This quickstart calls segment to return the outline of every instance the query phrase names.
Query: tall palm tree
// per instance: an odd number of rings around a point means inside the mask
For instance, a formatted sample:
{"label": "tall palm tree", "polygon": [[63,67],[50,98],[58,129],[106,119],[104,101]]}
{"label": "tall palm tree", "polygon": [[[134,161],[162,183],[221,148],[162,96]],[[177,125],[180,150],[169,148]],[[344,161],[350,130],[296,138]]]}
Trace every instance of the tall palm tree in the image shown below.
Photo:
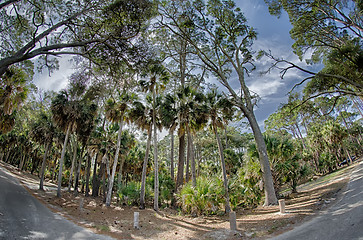
{"label": "tall palm tree", "polygon": [[159,180],[158,173],[159,169],[158,165],[157,146],[157,132],[156,125],[157,99],[156,95],[160,93],[165,87],[166,82],[169,80],[169,75],[165,67],[157,60],[149,63],[148,68],[146,74],[150,76],[149,82],[143,80],[139,82],[141,86],[144,91],[152,93],[153,119],[153,127],[154,135],[153,133],[154,151],[154,210],[158,211],[159,205],[158,201],[159,199]]}
{"label": "tall palm tree", "polygon": [[109,120],[113,122],[118,123],[118,135],[115,155],[112,170],[111,176],[110,180],[108,184],[108,190],[106,198],[106,206],[110,206],[113,186],[119,154],[120,150],[121,138],[123,123],[126,117],[125,113],[129,110],[129,106],[136,98],[136,94],[129,94],[124,91],[120,97],[119,101],[116,101],[112,98],[107,101],[105,111],[106,109],[106,116]]}
{"label": "tall palm tree", "polygon": [[153,123],[152,118],[153,120],[153,110],[152,108],[148,108],[142,103],[138,101],[135,101],[133,107],[130,112],[130,120],[137,126],[142,130],[146,130],[148,135],[147,140],[146,150],[144,159],[143,164],[141,180],[140,199],[140,204],[139,208],[141,209],[145,209],[145,197],[146,179],[147,169],[148,163],[149,151],[151,143],[152,131]]}
{"label": "tall palm tree", "polygon": [[[204,97],[203,93],[200,92],[188,86],[179,90],[177,94],[178,99],[179,103],[177,110],[178,119],[179,125],[179,136],[186,133],[188,141],[187,150],[187,154],[186,181],[189,181],[189,162],[191,166],[192,183],[194,187],[196,184],[196,170],[195,165],[193,137],[192,138],[193,133],[201,128],[207,121],[205,116],[202,111],[202,108]],[[183,166],[179,162],[178,169],[178,178],[180,178],[179,171]]]}
{"label": "tall palm tree", "polygon": [[174,133],[177,126],[177,113],[175,97],[172,97],[174,96],[167,94],[169,95],[164,96],[160,109],[160,115],[162,124],[169,132],[171,140],[170,153],[170,169],[171,179],[174,180]]}
{"label": "tall palm tree", "polygon": [[51,110],[53,115],[53,119],[56,125],[66,133],[63,146],[61,157],[59,164],[58,182],[57,197],[61,197],[61,193],[62,173],[65,153],[68,140],[70,133],[74,131],[76,127],[76,120],[79,116],[79,109],[76,102],[71,100],[69,95],[66,90],[62,90],[53,100],[51,106]]}
{"label": "tall palm tree", "polygon": [[225,210],[227,213],[231,211],[229,201],[228,180],[226,171],[226,167],[223,150],[224,151],[223,147],[218,131],[219,128],[225,128],[224,123],[228,118],[232,118],[234,111],[233,105],[225,98],[221,95],[216,93],[218,92],[214,88],[211,92],[207,93],[206,98],[206,111],[211,121],[211,127],[216,137],[222,169],[223,178],[225,193]]}
{"label": "tall palm tree", "polygon": [[43,186],[45,169],[46,161],[48,154],[49,149],[53,141],[53,137],[56,131],[55,126],[54,126],[50,116],[44,112],[41,112],[36,121],[31,124],[31,135],[34,139],[36,141],[45,146],[45,150],[41,167],[39,189],[43,191]]}

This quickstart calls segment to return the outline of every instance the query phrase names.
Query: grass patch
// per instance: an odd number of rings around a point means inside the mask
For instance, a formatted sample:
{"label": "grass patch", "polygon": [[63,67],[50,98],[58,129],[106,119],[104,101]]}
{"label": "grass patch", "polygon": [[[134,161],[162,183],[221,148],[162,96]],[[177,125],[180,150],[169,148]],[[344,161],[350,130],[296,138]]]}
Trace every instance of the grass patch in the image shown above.
{"label": "grass patch", "polygon": [[110,230],[109,226],[105,225],[99,225],[95,226],[98,230],[103,231],[109,232]]}

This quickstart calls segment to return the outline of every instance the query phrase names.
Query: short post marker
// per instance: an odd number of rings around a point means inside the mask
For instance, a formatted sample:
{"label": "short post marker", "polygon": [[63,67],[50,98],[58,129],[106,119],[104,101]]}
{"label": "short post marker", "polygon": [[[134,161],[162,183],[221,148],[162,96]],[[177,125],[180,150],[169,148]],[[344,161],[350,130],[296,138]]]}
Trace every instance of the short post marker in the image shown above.
{"label": "short post marker", "polygon": [[280,213],[283,214],[285,213],[285,200],[284,199],[280,199],[279,202]]}
{"label": "short post marker", "polygon": [[135,229],[139,229],[139,212],[134,212],[134,227]]}
{"label": "short post marker", "polygon": [[230,211],[232,212],[229,212],[230,228],[230,230],[234,230],[233,231],[237,230],[236,217],[236,213],[234,211]]}

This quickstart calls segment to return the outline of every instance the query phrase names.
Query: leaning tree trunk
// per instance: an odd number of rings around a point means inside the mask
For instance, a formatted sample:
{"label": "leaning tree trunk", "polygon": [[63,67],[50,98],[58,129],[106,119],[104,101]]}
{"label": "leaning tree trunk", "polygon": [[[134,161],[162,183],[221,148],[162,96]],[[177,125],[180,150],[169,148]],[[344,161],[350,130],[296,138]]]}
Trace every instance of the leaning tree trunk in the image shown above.
{"label": "leaning tree trunk", "polygon": [[44,155],[43,158],[41,169],[40,183],[39,188],[40,190],[44,190],[43,188],[44,176],[45,170],[46,160],[50,145],[50,142],[47,142]]}
{"label": "leaning tree trunk", "polygon": [[268,158],[266,145],[261,131],[259,127],[256,119],[253,113],[251,114],[245,114],[249,122],[253,132],[257,147],[257,148],[259,155],[259,159],[263,176],[264,184],[265,199],[264,206],[272,205],[276,205],[277,203],[277,199],[274,187],[273,179],[269,161]]}
{"label": "leaning tree trunk", "polygon": [[228,213],[231,211],[230,204],[229,194],[228,187],[228,181],[226,171],[226,166],[223,152],[223,148],[216,126],[213,126],[214,131],[218,145],[219,155],[221,163],[222,168],[223,178],[225,193],[225,212]]}
{"label": "leaning tree trunk", "polygon": [[66,135],[64,142],[62,151],[61,156],[61,158],[59,162],[58,181],[57,196],[59,199],[61,196],[61,190],[62,178],[62,174],[64,159],[66,148],[70,132],[71,126],[71,124],[68,124]]}
{"label": "leaning tree trunk", "polygon": [[140,209],[145,209],[145,196],[146,180],[146,176],[148,161],[149,151],[151,143],[152,128],[151,125],[148,134],[148,136],[146,150],[143,164],[142,175],[141,183],[140,198]]}
{"label": "leaning tree trunk", "polygon": [[119,124],[119,128],[117,145],[116,150],[113,166],[112,170],[112,174],[110,180],[108,184],[108,190],[106,198],[106,206],[110,206],[111,202],[112,191],[113,187],[114,179],[115,176],[118,159],[120,148],[121,141],[122,125],[122,121],[120,121]]}

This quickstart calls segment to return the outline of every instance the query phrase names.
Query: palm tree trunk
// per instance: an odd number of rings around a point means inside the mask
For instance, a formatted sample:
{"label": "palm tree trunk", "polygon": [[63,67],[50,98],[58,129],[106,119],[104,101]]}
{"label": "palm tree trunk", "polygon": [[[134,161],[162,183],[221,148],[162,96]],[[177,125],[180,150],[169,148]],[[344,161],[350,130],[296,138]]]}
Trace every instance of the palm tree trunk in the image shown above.
{"label": "palm tree trunk", "polygon": [[81,167],[82,163],[82,158],[85,146],[82,146],[82,148],[80,154],[78,163],[77,170],[75,178],[75,180],[74,193],[77,194],[78,192],[78,188],[80,176]]}
{"label": "palm tree trunk", "polygon": [[60,198],[61,196],[61,190],[62,178],[62,174],[64,159],[66,148],[70,132],[71,126],[71,125],[69,122],[67,129],[66,135],[63,146],[62,152],[61,154],[61,158],[59,162],[58,179],[57,197]]}
{"label": "palm tree trunk", "polygon": [[40,190],[44,190],[43,187],[44,178],[45,168],[46,160],[48,152],[50,146],[50,142],[47,142],[44,155],[43,158],[41,169],[41,173],[40,182],[39,188]]}
{"label": "palm tree trunk", "polygon": [[185,180],[187,184],[190,180],[189,165],[190,167],[190,148],[189,133],[187,133],[187,148],[186,163],[186,167]]}
{"label": "palm tree trunk", "polygon": [[[97,197],[98,195],[99,186],[98,182],[99,182],[97,174],[97,157],[96,157],[93,170],[92,188],[92,195],[93,197]],[[98,154],[97,155],[98,157]]]}
{"label": "palm tree trunk", "polygon": [[170,165],[171,163],[170,170],[171,178],[174,182],[174,132],[172,131],[170,131],[171,140],[171,144],[170,159]]}
{"label": "palm tree trunk", "polygon": [[[85,191],[85,196],[88,197],[89,195],[89,182],[90,176],[91,164],[92,160],[89,154],[87,154],[87,163],[86,174]],[[97,153],[95,157],[97,158]]]}
{"label": "palm tree trunk", "polygon": [[159,169],[158,164],[157,145],[157,135],[156,122],[156,118],[155,107],[156,109],[155,102],[155,89],[154,87],[153,96],[154,107],[153,114],[153,128],[154,134],[153,134],[154,154],[154,210],[157,211],[158,211],[159,190],[159,178],[158,173]]}
{"label": "palm tree trunk", "polygon": [[229,200],[228,181],[226,172],[226,168],[225,161],[223,153],[223,147],[216,127],[214,125],[214,131],[218,145],[219,155],[221,163],[222,169],[224,186],[225,190],[225,212],[228,213],[231,211]]}
{"label": "palm tree trunk", "polygon": [[191,134],[189,126],[187,126],[188,136],[188,153],[191,165],[191,170],[192,184],[195,188],[196,184],[196,173],[195,160],[194,153],[193,138]]}
{"label": "palm tree trunk", "polygon": [[185,134],[182,134],[179,138],[179,149],[178,164],[178,168],[176,185],[176,189],[177,191],[179,187],[183,185],[184,170],[185,152]]}
{"label": "palm tree trunk", "polygon": [[145,209],[145,196],[146,178],[146,174],[148,162],[149,148],[150,150],[151,141],[152,127],[151,125],[148,134],[148,136],[146,150],[143,164],[142,175],[141,183],[140,196],[140,209]]}
{"label": "palm tree trunk", "polygon": [[22,171],[24,166],[25,160],[25,155],[24,152],[21,158],[21,161],[19,166],[19,170]]}
{"label": "palm tree trunk", "polygon": [[72,191],[71,190],[71,188],[73,184],[73,175],[74,169],[77,153],[77,141],[75,141],[77,140],[73,141],[73,156],[71,168],[69,180],[68,187],[68,192]]}
{"label": "palm tree trunk", "polygon": [[114,179],[115,176],[118,159],[120,148],[121,141],[122,125],[122,119],[119,123],[119,130],[118,135],[117,146],[114,161],[112,170],[112,174],[110,180],[108,184],[108,190],[106,198],[106,206],[110,206],[111,202],[112,191],[113,187]]}

